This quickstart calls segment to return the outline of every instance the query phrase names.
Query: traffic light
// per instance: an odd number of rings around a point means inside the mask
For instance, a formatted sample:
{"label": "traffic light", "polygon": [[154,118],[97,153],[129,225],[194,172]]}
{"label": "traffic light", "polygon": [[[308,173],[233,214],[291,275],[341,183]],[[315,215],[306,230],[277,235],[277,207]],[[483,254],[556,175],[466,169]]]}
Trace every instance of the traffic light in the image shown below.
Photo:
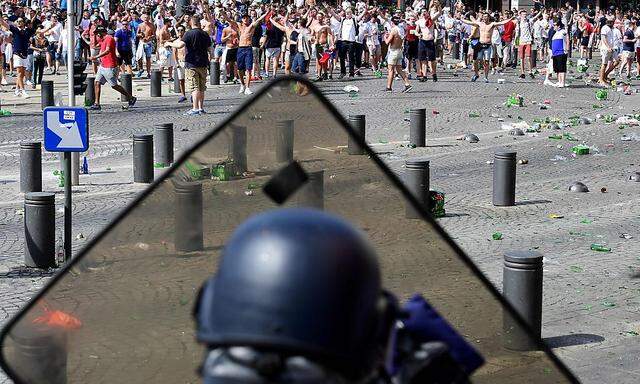
{"label": "traffic light", "polygon": [[87,66],[87,62],[74,61],[73,66],[73,77],[74,95],[83,95],[88,85],[85,82],[87,76],[84,72]]}

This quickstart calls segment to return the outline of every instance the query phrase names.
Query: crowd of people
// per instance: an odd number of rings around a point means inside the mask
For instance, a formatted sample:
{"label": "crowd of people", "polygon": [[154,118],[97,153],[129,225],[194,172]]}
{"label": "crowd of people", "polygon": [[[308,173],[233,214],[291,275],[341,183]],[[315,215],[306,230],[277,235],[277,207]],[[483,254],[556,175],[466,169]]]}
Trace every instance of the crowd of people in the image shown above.
{"label": "crowd of people", "polygon": [[[294,0],[287,3],[243,0],[193,0],[187,5],[178,6],[173,1],[141,0],[114,2],[96,0],[85,3],[86,9],[74,30],[77,43],[73,48],[76,59],[89,61],[98,86],[108,83],[134,104],[136,99],[117,84],[119,72],[125,71],[137,77],[150,77],[152,65],[161,70],[166,81],[179,80],[181,92],[178,102],[186,102],[190,93],[192,104],[191,115],[202,114],[206,78],[212,61],[219,62],[223,82],[239,84],[239,93],[250,95],[252,82],[287,74],[308,76],[319,82],[368,75],[380,79],[386,69],[386,91],[392,91],[395,78],[403,81],[402,92],[410,92],[412,81],[438,81],[438,72],[469,69],[469,80],[490,82],[490,74],[514,71],[521,79],[543,77],[545,86],[568,87],[566,77],[568,60],[575,56],[583,65],[594,59],[601,61],[597,84],[608,87],[614,75],[640,78],[640,9],[574,9],[568,1],[562,8],[547,8],[538,0],[531,9],[495,11],[483,9],[471,10],[462,0],[448,1],[446,7],[438,0],[416,0],[402,10],[364,0],[342,2],[338,4],[313,0]],[[44,74],[56,74],[66,58],[68,29],[65,22],[66,1],[44,0],[43,5],[33,0],[31,7],[4,1],[0,23],[0,84],[7,86],[7,76],[16,76],[15,94],[27,98],[27,89],[40,83]],[[100,109],[99,98],[93,109]],[[445,59],[452,63],[445,67]]]}

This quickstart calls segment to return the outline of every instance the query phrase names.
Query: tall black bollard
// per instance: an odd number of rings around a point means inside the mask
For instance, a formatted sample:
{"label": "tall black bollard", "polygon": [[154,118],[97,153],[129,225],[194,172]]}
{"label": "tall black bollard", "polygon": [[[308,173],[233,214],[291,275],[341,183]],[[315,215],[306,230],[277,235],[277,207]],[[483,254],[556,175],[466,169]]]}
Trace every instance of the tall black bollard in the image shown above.
{"label": "tall black bollard", "polygon": [[67,384],[67,361],[68,351],[67,344],[68,330],[57,327],[53,327],[46,325],[33,325],[26,321],[19,321],[16,327],[12,328],[9,336],[12,340],[13,349],[11,359],[12,367],[26,383],[36,383]]}
{"label": "tall black bollard", "polygon": [[173,92],[179,94],[181,93],[180,82],[177,70],[174,70],[174,77],[173,88]]}
{"label": "tall black bollard", "polygon": [[152,70],[151,74],[150,83],[150,96],[153,97],[161,97],[162,93],[161,87],[162,79],[162,74],[163,73],[158,70]]}
{"label": "tall black bollard", "polygon": [[153,165],[153,136],[146,134],[136,134],[133,138],[133,164],[134,182],[143,183],[152,183],[154,178]]}
{"label": "tall black bollard", "polygon": [[349,121],[354,129],[355,133],[362,139],[359,141],[350,136],[348,138],[348,155],[361,155],[365,154],[365,149],[359,144],[365,141],[366,129],[366,119],[365,115],[349,115]]}
{"label": "tall black bollard", "polygon": [[[541,337],[543,283],[543,256],[537,252],[527,251],[511,251],[504,254],[503,283],[503,295],[530,327],[534,335]],[[503,342],[505,347],[512,350],[525,351],[538,349],[535,341],[517,324],[510,314],[504,312],[503,317]]]}
{"label": "tall black bollard", "polygon": [[27,267],[48,268],[55,267],[56,263],[55,252],[55,194],[42,192],[30,192],[25,195],[24,210],[25,258],[25,264]]}
{"label": "tall black bollard", "polygon": [[203,250],[203,205],[202,184],[198,183],[178,184],[174,184],[175,196],[175,247],[176,251],[187,252]]}
{"label": "tall black bollard", "polygon": [[410,145],[413,147],[426,147],[426,109],[410,109]]}
{"label": "tall black bollard", "polygon": [[294,120],[285,120],[283,121],[278,121],[276,124],[276,162],[289,162],[293,160],[294,131]]}
{"label": "tall black bollard", "polygon": [[248,170],[247,157],[247,128],[243,126],[232,125],[232,157],[234,164],[234,171],[236,175],[240,175]]}
{"label": "tall black bollard", "polygon": [[173,123],[162,123],[155,126],[154,135],[154,150],[155,158],[154,160],[157,165],[164,167],[171,165],[174,160],[174,142]]}
{"label": "tall black bollard", "polygon": [[[131,94],[133,93],[132,82],[132,75],[128,73],[122,73],[121,76],[121,86]],[[121,101],[124,102],[128,101],[124,95],[121,95]]]}
{"label": "tall black bollard", "polygon": [[297,200],[299,206],[313,208],[321,210],[324,210],[324,170],[319,170],[321,171],[308,172],[308,182],[299,190]]}
{"label": "tall black bollard", "polygon": [[220,85],[220,63],[216,61],[211,61],[210,66],[210,85]]}
{"label": "tall black bollard", "polygon": [[516,175],[516,152],[496,152],[494,156],[493,173],[493,205],[498,206],[515,206]]}
{"label": "tall black bollard", "polygon": [[[405,161],[405,167],[404,182],[406,186],[420,204],[426,210],[430,209],[429,208],[430,169],[430,161],[424,158],[417,158],[415,159],[410,159]],[[405,209],[405,217],[411,219],[421,218],[420,213],[408,202],[406,202]]]}
{"label": "tall black bollard", "polygon": [[43,80],[41,84],[41,108],[44,110],[46,107],[55,105],[54,94],[54,82],[50,80]]}
{"label": "tall black bollard", "polygon": [[84,105],[87,107],[92,106],[95,102],[95,78],[93,77],[87,77],[86,81],[87,83],[87,87],[85,91],[84,98]]}
{"label": "tall black bollard", "polygon": [[38,192],[42,191],[42,167],[41,142],[37,141],[32,141],[28,142],[20,142],[20,192]]}

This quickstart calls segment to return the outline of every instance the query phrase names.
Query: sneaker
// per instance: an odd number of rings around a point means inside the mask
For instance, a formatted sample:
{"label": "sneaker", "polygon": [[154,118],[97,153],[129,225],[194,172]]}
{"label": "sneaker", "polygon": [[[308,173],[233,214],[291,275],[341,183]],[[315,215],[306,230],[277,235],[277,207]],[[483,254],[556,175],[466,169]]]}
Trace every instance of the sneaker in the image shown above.
{"label": "sneaker", "polygon": [[129,107],[131,107],[135,105],[137,101],[137,98],[135,97],[131,97],[131,98],[128,102]]}
{"label": "sneaker", "polygon": [[7,78],[3,78],[1,82],[0,83],[2,85],[6,85],[4,86],[8,85],[8,83],[6,79]]}
{"label": "sneaker", "polygon": [[479,79],[479,75],[474,75],[471,79],[472,82],[474,82],[478,80]]}
{"label": "sneaker", "polygon": [[525,74],[522,74],[518,77],[521,79],[525,79],[526,78]]}
{"label": "sneaker", "polygon": [[19,89],[15,89],[14,94],[16,96],[20,96],[21,94],[21,90]]}
{"label": "sneaker", "polygon": [[185,96],[181,96],[178,101],[178,103],[182,103],[187,101],[187,98]]}
{"label": "sneaker", "polygon": [[207,113],[204,109],[200,109],[199,111],[198,109],[198,114],[201,115],[207,114]]}
{"label": "sneaker", "polygon": [[406,93],[410,91],[413,88],[412,85],[408,84],[410,85],[405,85],[404,89],[403,89],[402,93]]}
{"label": "sneaker", "polygon": [[26,80],[26,85],[30,86],[34,86],[34,83],[30,80]]}
{"label": "sneaker", "polygon": [[385,92],[392,92],[392,88],[385,88]]}
{"label": "sneaker", "polygon": [[190,110],[183,114],[186,116],[196,116],[200,114],[200,111],[198,110],[192,110],[194,109]]}
{"label": "sneaker", "polygon": [[93,105],[88,108],[90,110],[99,111],[101,110],[101,106],[96,104]]}
{"label": "sneaker", "polygon": [[433,82],[437,82],[438,80],[438,78],[436,74],[435,74],[432,76]]}
{"label": "sneaker", "polygon": [[485,83],[489,83],[489,79],[486,77],[485,76],[484,81]]}
{"label": "sneaker", "polygon": [[249,89],[251,88],[247,88],[244,90],[244,94],[246,95],[250,95],[254,93]]}
{"label": "sneaker", "polygon": [[169,78],[168,77],[167,82],[171,83],[174,82],[174,78]]}
{"label": "sneaker", "polygon": [[25,99],[28,99],[30,97],[26,91],[27,90],[22,90],[20,96]]}
{"label": "sneaker", "polygon": [[245,93],[245,87],[246,86],[242,85],[241,86],[238,93],[241,94]]}
{"label": "sneaker", "polygon": [[137,73],[136,77],[139,78],[141,78],[143,73],[145,72],[142,70],[141,70]]}
{"label": "sneaker", "polygon": [[535,79],[535,77],[534,73],[529,73],[529,75],[531,79]]}

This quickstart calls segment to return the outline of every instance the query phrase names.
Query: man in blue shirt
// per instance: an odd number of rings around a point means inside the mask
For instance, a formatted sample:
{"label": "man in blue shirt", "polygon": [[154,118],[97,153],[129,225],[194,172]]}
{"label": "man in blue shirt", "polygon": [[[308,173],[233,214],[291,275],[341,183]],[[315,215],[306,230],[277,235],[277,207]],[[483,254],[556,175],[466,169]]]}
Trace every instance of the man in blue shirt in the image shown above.
{"label": "man in blue shirt", "polygon": [[132,74],[131,62],[133,58],[132,39],[133,34],[130,28],[130,24],[123,20],[122,27],[117,29],[114,36],[116,43],[116,53],[119,65],[122,71],[126,71],[127,73]]}
{"label": "man in blue shirt", "polygon": [[28,66],[28,60],[29,42],[34,33],[33,29],[27,28],[25,20],[21,17],[17,19],[15,23],[9,23],[2,17],[0,17],[0,27],[3,27],[11,32],[13,38],[12,42],[13,48],[13,67],[17,70],[17,75],[15,95],[25,98],[29,97],[25,89],[25,70]]}

